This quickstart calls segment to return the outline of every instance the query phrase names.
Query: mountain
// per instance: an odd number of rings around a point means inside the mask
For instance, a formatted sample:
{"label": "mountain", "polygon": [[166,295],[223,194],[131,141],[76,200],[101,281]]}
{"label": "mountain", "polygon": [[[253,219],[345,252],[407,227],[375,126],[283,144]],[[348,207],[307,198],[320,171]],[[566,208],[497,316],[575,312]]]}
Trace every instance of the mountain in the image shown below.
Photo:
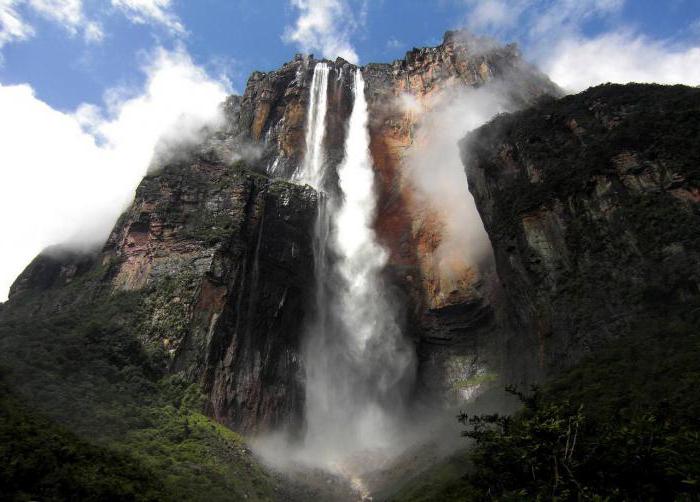
{"label": "mountain", "polygon": [[[0,489],[12,498],[149,500],[180,499],[255,500],[356,499],[370,470],[396,480],[390,465],[364,450],[338,471],[309,470],[297,475],[263,466],[241,438],[283,434],[292,445],[306,441],[314,426],[309,410],[317,353],[345,345],[309,336],[311,326],[330,315],[339,326],[346,285],[340,281],[343,251],[321,239],[324,214],[341,214],[348,197],[344,168],[352,153],[348,144],[359,87],[366,100],[368,153],[374,172],[370,228],[380,259],[373,292],[403,340],[394,353],[372,340],[367,354],[384,354],[378,361],[368,361],[360,384],[394,378],[368,405],[401,416],[401,424],[452,418],[459,407],[494,408],[504,384],[548,383],[551,400],[570,398],[595,406],[589,387],[576,388],[571,371],[591,371],[590,387],[608,385],[611,401],[618,391],[638,395],[640,374],[657,381],[657,388],[667,392],[678,381],[691,396],[696,367],[690,364],[661,376],[646,356],[634,376],[628,366],[604,356],[634,345],[635,334],[657,354],[659,336],[648,328],[677,322],[670,362],[691,351],[698,302],[697,181],[700,90],[681,87],[607,85],[567,98],[544,76],[523,61],[514,45],[502,47],[460,32],[447,32],[441,46],[410,50],[403,60],[359,68],[343,60],[321,61],[301,54],[277,70],[251,74],[243,96],[231,96],[222,104],[225,126],[208,132],[199,145],[170,151],[158,156],[101,250],[86,253],[66,246],[44,250],[13,283],[8,302],[0,305],[0,385],[4,468]],[[451,196],[427,189],[415,166],[437,178],[460,154],[479,217],[468,224],[478,226],[488,251],[474,260],[469,252],[445,253],[464,206],[473,207],[465,184],[445,187],[465,201],[451,207]],[[409,454],[397,459],[400,483],[379,485],[384,494],[447,499],[441,487],[477,497],[477,482],[421,486],[432,474]],[[500,114],[457,144],[451,140],[471,109]],[[324,360],[324,383],[348,370],[363,372],[342,350]],[[625,375],[631,387],[622,391],[597,374],[595,368]],[[388,371],[406,346],[411,355],[397,376]],[[311,156],[319,150],[323,175],[310,180]],[[688,472],[683,480],[691,490],[697,473]],[[349,220],[330,219],[330,233]],[[46,462],[40,466],[33,452],[39,445]],[[437,152],[428,163],[422,154],[431,148]],[[466,239],[456,244],[476,248],[479,243]],[[441,460],[419,452],[439,469]],[[286,455],[280,447],[272,455],[277,461]]]}

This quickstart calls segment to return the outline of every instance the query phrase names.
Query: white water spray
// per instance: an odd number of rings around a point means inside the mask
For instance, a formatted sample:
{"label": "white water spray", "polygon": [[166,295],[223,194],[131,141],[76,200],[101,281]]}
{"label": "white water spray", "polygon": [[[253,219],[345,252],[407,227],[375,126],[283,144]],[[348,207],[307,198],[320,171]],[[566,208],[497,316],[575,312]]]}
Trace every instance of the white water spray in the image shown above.
{"label": "white water spray", "polygon": [[402,451],[406,444],[402,429],[404,406],[415,372],[415,353],[411,344],[404,338],[382,274],[387,263],[388,254],[377,241],[373,228],[376,206],[373,166],[369,149],[368,112],[361,70],[355,70],[353,84],[354,102],[347,129],[344,160],[338,168],[338,189],[323,193],[327,164],[324,152],[325,123],[328,65],[319,62],[315,68],[310,93],[306,158],[294,179],[313,185],[319,191],[319,205],[314,237],[316,288],[316,305],[305,336],[303,351],[305,370],[305,411],[306,431],[302,443],[288,443],[283,434],[259,438],[256,448],[270,462],[281,467],[313,466],[329,470],[348,479],[359,494],[368,495],[364,480],[366,474],[380,468],[382,463]]}
{"label": "white water spray", "polygon": [[320,189],[323,181],[324,164],[323,149],[323,143],[325,136],[325,120],[327,109],[327,98],[329,67],[326,63],[320,62],[315,65],[310,90],[310,98],[308,112],[306,136],[306,153],[301,169],[294,176],[295,181],[310,185],[315,188]]}
{"label": "white water spray", "polygon": [[[316,321],[308,336],[305,358],[307,368],[306,395],[306,411],[307,429],[305,448],[308,457],[323,465],[347,470],[352,458],[360,455],[367,460],[367,453],[385,452],[391,449],[406,390],[414,365],[413,351],[403,337],[381,276],[387,261],[387,253],[378,243],[372,226],[376,207],[373,167],[369,150],[368,113],[362,74],[358,68],[354,76],[354,103],[349,122],[345,148],[345,158],[338,171],[342,200],[326,199],[325,211],[319,211],[317,270],[320,279]],[[330,248],[332,258],[327,262],[324,250]]]}

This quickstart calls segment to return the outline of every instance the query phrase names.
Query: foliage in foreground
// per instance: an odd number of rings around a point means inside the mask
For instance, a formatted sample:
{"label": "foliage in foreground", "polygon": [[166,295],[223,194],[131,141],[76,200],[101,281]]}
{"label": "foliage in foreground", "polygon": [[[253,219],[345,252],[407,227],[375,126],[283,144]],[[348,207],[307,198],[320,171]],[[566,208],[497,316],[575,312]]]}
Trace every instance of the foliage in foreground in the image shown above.
{"label": "foliage in foreground", "polygon": [[654,411],[635,416],[622,423],[601,423],[587,417],[581,406],[574,408],[568,403],[547,402],[538,390],[530,397],[521,396],[526,408],[516,417],[494,415],[473,417],[462,416],[462,421],[470,427],[464,434],[477,442],[473,457],[476,469],[469,482],[481,490],[481,494],[504,499],[534,498],[545,499],[624,499],[641,500],[682,499],[697,495],[700,479],[700,438],[696,430],[674,423],[663,406]]}
{"label": "foliage in foreground", "polygon": [[28,410],[3,387],[0,391],[0,491],[0,498],[4,500],[125,500],[158,500],[165,490],[155,472],[147,468],[131,455],[125,452],[94,445],[82,440],[64,428]]}
{"label": "foliage in foreground", "polygon": [[148,302],[143,293],[116,293],[108,295],[84,279],[40,299],[27,295],[2,313],[0,320],[0,397],[0,500],[209,500],[272,500],[275,482],[257,466],[239,436],[201,414],[202,399],[197,386],[163,372],[163,355],[140,344],[139,332]]}
{"label": "foliage in foreground", "polygon": [[694,500],[700,496],[700,426],[698,419],[697,389],[700,384],[700,337],[694,323],[663,321],[639,330],[634,337],[620,340],[582,363],[552,385],[527,395],[510,388],[522,401],[523,409],[514,416],[489,415],[475,416],[461,415],[460,420],[469,427],[463,434],[475,441],[472,457],[473,469],[463,481],[477,489],[476,498],[510,500]]}

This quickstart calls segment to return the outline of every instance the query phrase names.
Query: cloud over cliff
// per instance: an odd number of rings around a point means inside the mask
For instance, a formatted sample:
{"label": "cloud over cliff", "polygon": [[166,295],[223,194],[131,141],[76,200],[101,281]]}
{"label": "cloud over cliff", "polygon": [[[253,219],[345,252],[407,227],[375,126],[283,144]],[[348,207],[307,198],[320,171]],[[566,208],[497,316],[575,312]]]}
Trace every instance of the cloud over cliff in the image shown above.
{"label": "cloud over cliff", "polygon": [[195,140],[202,128],[221,120],[219,106],[228,92],[225,82],[211,79],[182,49],[169,51],[159,48],[149,54],[142,67],[147,79],[141,89],[115,88],[106,94],[104,105],[83,104],[76,111],[66,112],[54,109],[37,97],[29,84],[0,85],[0,136],[4,139],[0,153],[0,213],[0,232],[6,245],[0,265],[0,300],[5,299],[10,284],[28,262],[47,245],[68,241],[79,247],[98,245],[105,239],[114,221],[133,196],[133,191],[145,173],[160,141]]}
{"label": "cloud over cliff", "polygon": [[288,26],[284,34],[283,39],[288,42],[297,44],[303,51],[310,52],[317,50],[321,52],[323,57],[334,59],[339,56],[354,64],[358,63],[359,58],[357,53],[350,41],[351,36],[358,28],[366,15],[366,2],[362,2],[358,11],[353,10],[347,0],[289,0],[291,6],[298,10],[299,14],[294,26]]}
{"label": "cloud over cliff", "polygon": [[[700,85],[700,44],[697,37],[685,37],[681,40],[656,38],[640,33],[635,25],[625,17],[625,8],[632,3],[623,0],[462,0],[467,8],[463,23],[475,33],[491,35],[503,41],[516,41],[522,46],[527,57],[532,60],[560,86],[570,92],[577,92],[602,83],[654,82],[658,83]],[[693,30],[692,19],[688,29]]]}

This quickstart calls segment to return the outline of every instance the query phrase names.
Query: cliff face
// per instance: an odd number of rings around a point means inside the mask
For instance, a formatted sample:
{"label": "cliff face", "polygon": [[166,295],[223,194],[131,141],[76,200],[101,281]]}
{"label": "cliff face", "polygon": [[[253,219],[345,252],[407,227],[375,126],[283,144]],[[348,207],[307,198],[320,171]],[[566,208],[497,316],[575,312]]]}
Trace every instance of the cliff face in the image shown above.
{"label": "cliff face", "polygon": [[530,378],[569,366],[601,344],[627,332],[632,321],[664,316],[668,308],[698,299],[700,275],[700,159],[696,145],[700,137],[700,89],[643,85],[606,85],[498,119],[469,135],[461,145],[470,187],[494,247],[497,266],[518,330],[510,341],[509,366],[514,376]]}
{"label": "cliff face", "polygon": [[[320,62],[311,56],[297,55],[294,60],[285,64],[278,70],[267,72],[254,72],[249,79],[243,97],[231,96],[226,104],[227,127],[208,143],[214,155],[225,161],[244,157],[255,170],[275,178],[291,180],[302,164],[305,152],[305,138],[310,95],[309,88],[311,84],[315,65]],[[353,105],[351,70],[356,68],[339,57],[335,62],[329,62],[327,128],[324,147],[327,157],[326,162],[332,172],[344,156],[343,152],[347,120]],[[329,189],[334,189],[331,178]]]}
{"label": "cliff face", "polygon": [[[445,219],[455,216],[443,214],[419,193],[408,171],[408,158],[416,144],[416,132],[425,116],[440,96],[493,83],[510,83],[507,94],[514,107],[523,106],[541,96],[559,92],[550,81],[522,61],[515,46],[500,47],[460,32],[448,32],[440,46],[411,50],[404,59],[388,64],[370,64],[363,68],[370,116],[370,148],[376,171],[378,206],[375,227],[381,241],[390,252],[390,275],[397,294],[407,306],[404,321],[419,344],[422,377],[430,394],[454,394],[453,384],[473,376],[482,363],[476,355],[479,351],[484,359],[484,342],[470,326],[480,325],[484,336],[498,329],[490,298],[495,294],[488,270],[463,260],[453,260],[447,275],[437,253],[445,234]],[[242,142],[255,169],[274,178],[292,179],[304,156],[309,89],[317,59],[298,56],[277,71],[252,74],[242,98],[229,101],[229,125],[219,144],[230,146],[216,151],[220,158],[236,158]],[[326,61],[329,67],[328,107],[324,145],[327,177],[324,190],[337,190],[336,168],[342,160],[347,120],[352,108],[352,73],[356,67],[339,58],[335,62]],[[461,312],[457,321],[450,313]]]}
{"label": "cliff face", "polygon": [[[509,90],[505,92],[516,107],[523,106],[543,95],[555,95],[559,92],[547,78],[523,62],[515,45],[502,47],[460,32],[447,32],[441,46],[409,50],[404,59],[387,64],[370,64],[363,68],[370,119],[371,153],[377,173],[378,209],[375,229],[390,252],[392,265],[412,268],[417,289],[425,293],[425,300],[432,308],[451,303],[447,299],[458,281],[441,285],[433,253],[440,243],[444,229],[443,217],[430,204],[416,196],[416,188],[407,173],[406,158],[414,142],[424,114],[430,110],[436,97],[458,89],[475,89],[490,83],[508,83]],[[294,60],[271,72],[256,72],[250,77],[243,96],[230,98],[227,104],[228,126],[214,149],[222,161],[244,156],[255,169],[274,178],[292,179],[304,157],[309,88],[318,59],[297,55]],[[337,190],[334,172],[342,160],[347,121],[353,105],[352,72],[358,68],[339,58],[335,61],[326,61],[329,67],[328,105],[324,151],[326,155],[327,190]],[[468,264],[458,264],[453,274],[464,279],[463,289],[474,282],[474,274]]]}
{"label": "cliff face", "polygon": [[[134,293],[143,298],[137,335],[144,345],[162,354],[163,370],[202,386],[207,413],[229,426],[247,432],[284,428],[295,430],[302,426],[304,369],[299,347],[310,308],[314,276],[313,235],[318,193],[292,182],[305,155],[306,125],[315,58],[298,56],[276,71],[253,73],[242,96],[230,96],[223,105],[226,127],[211,133],[194,151],[180,155],[144,178],[129,209],[117,223],[98,260],[82,255],[50,254],[39,257],[14,284],[12,298],[19,302],[22,295],[60,288],[96,271],[101,294]],[[422,117],[436,95],[455,89],[477,88],[492,82],[518,80],[512,100],[522,105],[541,95],[557,92],[549,81],[522,63],[515,47],[495,47],[457,33],[448,33],[440,47],[416,49],[392,64],[371,64],[363,69],[370,116],[371,153],[377,172],[378,209],[375,226],[379,237],[391,254],[387,275],[401,304],[408,333],[416,342],[420,361],[420,389],[438,398],[468,398],[484,377],[485,366],[496,367],[486,350],[502,325],[493,307],[498,293],[482,269],[463,261],[453,263],[450,280],[445,282],[436,253],[444,236],[444,215],[418,195],[406,168],[408,151],[413,146]],[[343,159],[347,121],[353,106],[352,86],[354,66],[339,58],[329,65],[328,106],[324,147],[327,176],[323,190],[337,190],[336,168]],[[61,308],[53,299],[35,307],[48,312]],[[79,290],[71,301],[90,301]],[[407,98],[420,106],[405,107]]]}
{"label": "cliff face", "polygon": [[[395,281],[408,295],[412,318],[409,322],[418,341],[420,389],[426,394],[448,402],[469,397],[479,390],[480,382],[493,378],[500,369],[500,362],[496,356],[499,334],[504,327],[495,308],[499,294],[498,285],[493,282],[491,265],[488,258],[479,263],[466,259],[463,254],[446,258],[441,252],[441,246],[449,237],[448,221],[469,216],[444,209],[417,184],[414,168],[426,173],[445,168],[416,161],[423,148],[435,148],[420,133],[421,128],[452,127],[447,121],[428,122],[433,111],[442,104],[461,99],[467,90],[504,85],[499,90],[514,108],[523,106],[545,95],[555,95],[559,92],[548,79],[523,62],[515,45],[500,47],[460,32],[447,32],[441,45],[430,48],[414,49],[406,54],[405,59],[388,64],[370,64],[364,70],[370,114],[370,148],[377,173],[378,207],[375,230],[390,253],[390,265]],[[443,151],[437,163],[449,163],[451,152]]]}
{"label": "cliff face", "polygon": [[146,178],[140,185],[134,202],[109,238],[104,259],[117,261],[112,281],[114,288],[132,290],[155,285],[155,294],[148,300],[154,311],[146,322],[145,342],[161,344],[170,356],[169,369],[201,384],[208,398],[206,408],[220,421],[235,428],[249,431],[298,424],[303,399],[301,366],[298,356],[302,322],[312,288],[313,260],[310,231],[313,224],[317,199],[313,190],[253,174],[238,165],[212,164],[197,160],[177,166],[170,166],[161,173]]}
{"label": "cliff face", "polygon": [[[251,431],[300,426],[303,407],[302,366],[299,357],[303,319],[313,293],[313,256],[311,232],[316,214],[317,194],[311,189],[253,173],[241,164],[218,164],[196,157],[169,165],[142,180],[130,209],[118,221],[100,257],[57,251],[40,255],[14,283],[9,305],[21,305],[28,298],[41,297],[42,291],[54,291],[47,301],[37,301],[36,309],[44,313],[60,312],[62,305],[90,302],[90,294],[99,297],[122,292],[137,294],[142,298],[137,335],[147,350],[161,353],[163,370],[199,384],[206,397],[205,410],[219,421],[238,430]],[[75,280],[83,280],[86,273],[96,276],[96,284],[82,292],[58,294]]]}

